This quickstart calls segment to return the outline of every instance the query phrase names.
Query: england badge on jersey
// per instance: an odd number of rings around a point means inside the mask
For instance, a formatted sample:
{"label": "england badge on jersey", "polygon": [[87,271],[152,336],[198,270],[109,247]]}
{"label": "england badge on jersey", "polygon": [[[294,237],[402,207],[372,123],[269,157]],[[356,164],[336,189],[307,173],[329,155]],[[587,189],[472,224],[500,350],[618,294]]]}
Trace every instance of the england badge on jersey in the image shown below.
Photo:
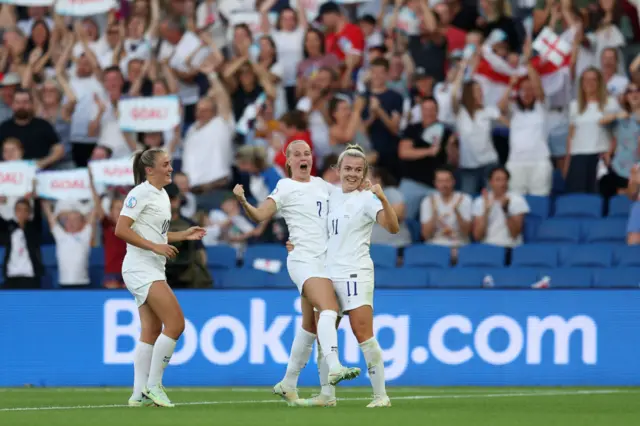
{"label": "england badge on jersey", "polygon": [[126,200],[125,205],[128,208],[133,208],[137,205],[137,201],[135,197],[133,196],[131,196]]}

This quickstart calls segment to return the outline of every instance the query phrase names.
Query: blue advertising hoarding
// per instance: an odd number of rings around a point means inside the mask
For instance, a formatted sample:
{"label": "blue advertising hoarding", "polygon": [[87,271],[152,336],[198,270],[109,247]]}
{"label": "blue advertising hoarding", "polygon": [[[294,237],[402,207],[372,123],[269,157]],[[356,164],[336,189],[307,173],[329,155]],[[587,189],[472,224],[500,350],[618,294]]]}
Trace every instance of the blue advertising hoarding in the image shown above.
{"label": "blue advertising hoarding", "polygon": [[[380,290],[375,293],[375,329],[383,351],[388,385],[640,385],[640,292],[632,290],[518,290]],[[0,386],[129,386],[132,382],[133,352],[139,329],[136,304],[126,291],[60,291],[0,292]],[[274,385],[283,376],[293,335],[301,320],[297,293],[288,290],[234,291],[178,291],[187,322],[164,381],[167,386],[253,386]],[[340,325],[340,357],[345,365],[365,366],[359,347],[349,328],[347,320]],[[300,386],[318,385],[315,354],[300,378]],[[368,378],[364,375],[347,385],[368,385]]]}

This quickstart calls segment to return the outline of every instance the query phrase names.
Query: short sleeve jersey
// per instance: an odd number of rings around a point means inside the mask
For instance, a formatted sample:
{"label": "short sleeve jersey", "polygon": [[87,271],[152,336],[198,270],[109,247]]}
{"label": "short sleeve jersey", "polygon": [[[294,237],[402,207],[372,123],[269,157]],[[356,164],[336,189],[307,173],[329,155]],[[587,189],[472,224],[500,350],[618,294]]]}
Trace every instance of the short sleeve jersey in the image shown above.
{"label": "short sleeve jersey", "polygon": [[294,250],[289,255],[289,260],[308,261],[325,256],[327,244],[327,218],[329,197],[334,187],[320,178],[312,176],[310,182],[299,182],[289,178],[281,179],[269,197],[276,203],[277,209],[285,220],[289,231],[289,239],[294,246]]}
{"label": "short sleeve jersey", "polygon": [[370,191],[354,191],[346,194],[340,189],[335,189],[330,198],[329,203],[330,207],[328,220],[329,238],[327,256],[327,263],[331,280],[346,280],[356,278],[362,280],[373,280],[374,270],[373,264],[370,254],[371,233],[379,211],[383,208],[379,199]]}
{"label": "short sleeve jersey", "polygon": [[[132,189],[125,200],[121,214],[134,220],[132,228],[139,236],[156,244],[168,244],[168,233],[171,217],[171,210],[169,197],[164,189],[158,189],[146,181]],[[126,257],[130,260],[139,260],[148,264],[151,262],[151,266],[159,266],[163,268],[166,262],[166,257],[158,255],[149,250],[142,249],[128,244]],[[131,265],[136,262],[126,262]]]}

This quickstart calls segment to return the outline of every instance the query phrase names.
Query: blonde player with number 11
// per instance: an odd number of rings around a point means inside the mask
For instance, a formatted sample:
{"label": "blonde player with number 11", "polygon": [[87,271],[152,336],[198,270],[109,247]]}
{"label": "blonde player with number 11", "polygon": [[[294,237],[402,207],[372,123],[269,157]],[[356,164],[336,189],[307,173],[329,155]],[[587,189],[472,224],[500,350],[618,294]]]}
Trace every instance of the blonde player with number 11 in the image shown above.
{"label": "blonde player with number 11", "polygon": [[[392,234],[399,232],[399,223],[396,213],[379,185],[375,185],[369,190],[360,190],[362,183],[368,174],[368,164],[363,149],[356,145],[349,145],[340,155],[337,166],[342,187],[333,191],[329,199],[327,267],[337,295],[342,315],[348,315],[351,327],[365,358],[375,398],[366,407],[371,408],[392,406],[386,392],[384,374],[384,366],[381,349],[374,335],[373,324],[374,267],[370,254],[370,241],[373,226],[376,222]],[[299,406],[336,406],[335,388],[321,375],[322,390],[320,394],[310,399],[304,399],[294,402]],[[326,370],[319,366],[320,371]],[[288,244],[289,250],[293,246]]]}

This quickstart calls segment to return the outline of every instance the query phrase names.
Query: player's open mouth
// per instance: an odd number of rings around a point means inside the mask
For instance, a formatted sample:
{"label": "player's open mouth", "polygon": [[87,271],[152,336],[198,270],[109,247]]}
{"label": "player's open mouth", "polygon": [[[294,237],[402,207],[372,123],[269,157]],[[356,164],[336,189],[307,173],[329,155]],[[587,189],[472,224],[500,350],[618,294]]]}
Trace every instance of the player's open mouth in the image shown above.
{"label": "player's open mouth", "polygon": [[308,165],[306,164],[301,164],[300,166],[301,170],[306,171],[308,169]]}

